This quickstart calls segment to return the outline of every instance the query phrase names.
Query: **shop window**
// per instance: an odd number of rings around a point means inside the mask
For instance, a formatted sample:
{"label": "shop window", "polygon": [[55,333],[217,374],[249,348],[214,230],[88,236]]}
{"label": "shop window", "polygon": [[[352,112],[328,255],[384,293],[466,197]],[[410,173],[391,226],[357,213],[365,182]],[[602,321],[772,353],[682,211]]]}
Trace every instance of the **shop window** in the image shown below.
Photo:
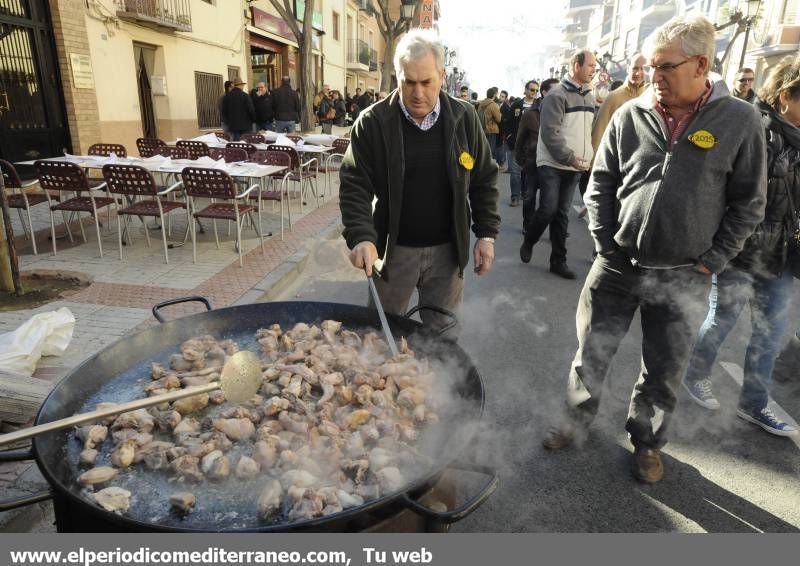
{"label": "shop window", "polygon": [[218,104],[219,99],[223,94],[223,76],[219,74],[206,73],[195,71],[195,80],[197,115],[199,128],[214,128],[220,126],[221,120]]}

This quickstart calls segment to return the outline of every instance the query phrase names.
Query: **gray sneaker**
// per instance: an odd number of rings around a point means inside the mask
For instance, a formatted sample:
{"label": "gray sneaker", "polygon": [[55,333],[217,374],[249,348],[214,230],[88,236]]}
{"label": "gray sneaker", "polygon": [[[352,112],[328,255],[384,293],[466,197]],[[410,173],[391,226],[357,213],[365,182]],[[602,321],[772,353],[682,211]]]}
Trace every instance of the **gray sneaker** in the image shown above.
{"label": "gray sneaker", "polygon": [[692,382],[688,382],[684,380],[682,384],[684,388],[688,393],[692,401],[705,408],[711,410],[718,410],[721,406],[712,393],[711,379],[705,378]]}

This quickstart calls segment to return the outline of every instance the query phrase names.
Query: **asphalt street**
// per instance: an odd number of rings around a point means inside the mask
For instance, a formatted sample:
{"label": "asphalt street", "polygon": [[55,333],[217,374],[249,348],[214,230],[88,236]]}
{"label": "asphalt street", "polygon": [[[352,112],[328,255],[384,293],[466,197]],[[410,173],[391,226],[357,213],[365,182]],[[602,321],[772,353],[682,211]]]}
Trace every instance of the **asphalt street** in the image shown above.
{"label": "asphalt street", "polygon": [[[632,448],[623,429],[630,394],[640,368],[640,332],[636,318],[611,367],[599,414],[584,445],[553,454],[541,447],[542,435],[561,407],[569,367],[576,348],[575,313],[577,299],[591,263],[591,242],[585,221],[570,213],[569,264],[578,274],[578,281],[567,281],[548,273],[549,242],[543,241],[536,246],[531,264],[521,264],[517,250],[521,241],[521,208],[509,208],[509,175],[500,174],[502,227],[496,246],[496,261],[490,273],[480,278],[468,272],[461,320],[464,330],[459,344],[469,353],[485,382],[487,397],[482,429],[475,444],[475,460],[497,467],[501,478],[500,487],[478,511],[452,527],[459,532],[794,532],[800,531],[800,448],[791,440],[773,436],[735,416],[745,346],[749,333],[749,318],[745,313],[721,351],[712,377],[722,408],[714,413],[697,406],[682,394],[671,428],[670,441],[663,451],[666,473],[663,482],[650,486],[637,483],[628,472]],[[368,289],[363,275],[349,265],[343,239],[337,237],[318,243],[300,279],[282,298],[366,304]],[[800,378],[792,383],[775,385],[773,399],[789,414],[800,419]],[[459,484],[460,497],[468,498],[486,480],[476,474],[464,474]],[[797,328],[800,320],[794,307],[792,328]]]}

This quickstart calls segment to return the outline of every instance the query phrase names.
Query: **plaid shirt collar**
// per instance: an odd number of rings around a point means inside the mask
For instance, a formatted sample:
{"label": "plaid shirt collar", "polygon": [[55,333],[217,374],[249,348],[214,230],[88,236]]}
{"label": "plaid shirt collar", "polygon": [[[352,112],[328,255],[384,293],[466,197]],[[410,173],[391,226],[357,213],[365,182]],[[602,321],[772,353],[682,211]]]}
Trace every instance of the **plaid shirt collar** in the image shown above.
{"label": "plaid shirt collar", "polygon": [[688,112],[679,119],[674,118],[668,107],[665,106],[658,102],[653,91],[652,103],[655,109],[661,117],[667,129],[669,148],[670,150],[678,141],[683,134],[691,120],[709,99],[713,92],[713,84],[707,80],[705,92],[697,99]]}
{"label": "plaid shirt collar", "polygon": [[439,98],[437,98],[437,102],[431,112],[424,117],[421,123],[418,124],[416,120],[412,117],[404,103],[400,94],[398,97],[401,110],[405,116],[411,123],[422,131],[426,131],[433,127],[436,123],[440,114],[441,108],[441,103]]}

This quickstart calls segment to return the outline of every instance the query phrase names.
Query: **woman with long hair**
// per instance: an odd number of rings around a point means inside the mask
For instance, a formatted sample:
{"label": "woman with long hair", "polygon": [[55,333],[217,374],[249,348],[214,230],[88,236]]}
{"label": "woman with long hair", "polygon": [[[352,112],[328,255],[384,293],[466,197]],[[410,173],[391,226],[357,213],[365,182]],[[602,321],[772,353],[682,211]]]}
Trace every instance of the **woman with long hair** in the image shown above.
{"label": "woman with long hair", "polygon": [[711,369],[720,347],[746,304],[750,306],[752,332],[745,356],[743,383],[739,398],[737,415],[777,436],[793,436],[798,434],[798,428],[776,416],[769,406],[769,391],[775,360],[788,320],[793,277],[787,267],[787,243],[796,226],[793,210],[800,204],[800,54],[784,58],[770,73],[754,104],[761,114],[767,142],[768,160],[768,177],[767,200],[764,220],[745,244],[743,250],[716,279],[709,298],[709,312],[700,332],[683,385],[696,403],[712,411],[720,407],[711,390]]}

